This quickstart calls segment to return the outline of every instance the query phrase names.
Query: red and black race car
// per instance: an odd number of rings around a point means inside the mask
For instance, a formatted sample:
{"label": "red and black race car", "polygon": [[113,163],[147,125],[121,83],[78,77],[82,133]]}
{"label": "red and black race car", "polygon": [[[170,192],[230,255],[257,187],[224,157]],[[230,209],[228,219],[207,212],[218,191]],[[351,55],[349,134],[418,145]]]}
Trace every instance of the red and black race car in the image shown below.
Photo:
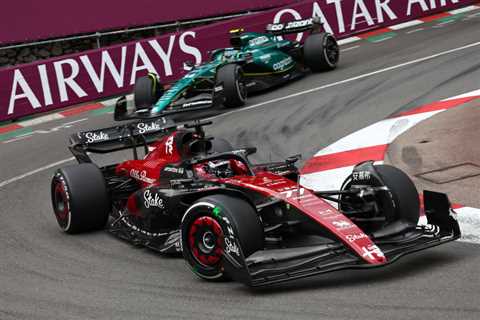
{"label": "red and black race car", "polygon": [[[165,254],[181,252],[195,274],[207,280],[231,278],[251,286],[262,286],[343,269],[377,267],[387,265],[404,255],[452,241],[460,237],[460,230],[447,196],[440,193],[425,191],[423,209],[428,220],[428,225],[417,226],[421,209],[417,190],[407,175],[395,167],[364,162],[357,165],[340,190],[314,192],[298,185],[297,155],[278,163],[252,164],[247,157],[255,152],[256,148],[235,148],[223,139],[206,137],[203,127],[210,123],[204,121],[182,124],[172,124],[162,118],[140,120],[110,128],[78,133],[72,136],[70,149],[80,164],[58,169],[53,178],[51,188],[54,213],[61,229],[71,234],[107,228],[109,232],[134,244],[151,248]],[[132,147],[134,159],[100,168],[92,162],[89,153],[105,153]],[[138,148],[144,149],[145,157],[139,157]]]}

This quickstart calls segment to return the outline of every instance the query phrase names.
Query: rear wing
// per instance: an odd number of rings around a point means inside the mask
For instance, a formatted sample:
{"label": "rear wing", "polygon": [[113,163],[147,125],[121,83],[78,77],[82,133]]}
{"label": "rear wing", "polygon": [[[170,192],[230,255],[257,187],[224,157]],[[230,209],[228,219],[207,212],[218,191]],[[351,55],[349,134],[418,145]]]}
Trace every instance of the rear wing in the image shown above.
{"label": "rear wing", "polygon": [[144,147],[146,154],[148,151],[148,145],[154,142],[160,137],[178,128],[180,126],[169,121],[162,117],[160,118],[134,122],[122,125],[99,129],[75,133],[70,138],[70,143],[69,148],[79,163],[88,162],[92,162],[87,153],[107,153],[132,148],[135,160],[138,158],[137,147]]}
{"label": "rear wing", "polygon": [[275,35],[281,35],[301,32],[306,31],[310,31],[315,32],[323,30],[323,25],[319,17],[312,17],[312,18],[301,20],[296,20],[285,23],[268,24],[266,28],[266,32]]}

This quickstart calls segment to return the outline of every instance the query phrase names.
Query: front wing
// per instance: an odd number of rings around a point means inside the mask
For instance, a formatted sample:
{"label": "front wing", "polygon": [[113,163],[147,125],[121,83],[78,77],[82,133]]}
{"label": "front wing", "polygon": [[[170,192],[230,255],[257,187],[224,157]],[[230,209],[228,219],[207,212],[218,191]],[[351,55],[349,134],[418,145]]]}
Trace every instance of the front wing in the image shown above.
{"label": "front wing", "polygon": [[451,209],[449,201],[446,195],[440,193],[425,191],[424,196],[425,212],[428,222],[426,226],[418,226],[414,229],[403,233],[381,238],[373,238],[374,246],[365,250],[365,255],[380,255],[385,256],[387,262],[380,264],[368,264],[362,257],[351,251],[342,243],[338,242],[320,245],[285,249],[260,250],[247,257],[244,256],[237,240],[236,246],[240,250],[225,250],[223,261],[225,272],[234,279],[247,285],[255,287],[274,284],[345,269],[352,269],[371,268],[385,266],[394,262],[402,256],[446,243],[458,239],[461,235],[455,212]]}

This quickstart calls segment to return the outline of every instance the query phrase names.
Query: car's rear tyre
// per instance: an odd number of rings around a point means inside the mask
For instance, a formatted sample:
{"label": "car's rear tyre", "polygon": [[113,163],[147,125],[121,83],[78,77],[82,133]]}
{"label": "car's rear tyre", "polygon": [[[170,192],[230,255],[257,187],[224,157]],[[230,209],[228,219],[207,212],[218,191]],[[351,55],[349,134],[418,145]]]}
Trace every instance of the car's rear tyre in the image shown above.
{"label": "car's rear tyre", "polygon": [[230,277],[224,272],[221,259],[225,245],[225,235],[230,232],[223,228],[222,219],[227,218],[240,244],[243,253],[245,257],[263,248],[264,244],[263,226],[253,207],[248,202],[234,197],[223,195],[212,195],[197,200],[186,212],[182,220],[181,228],[183,256],[195,274],[204,280],[226,280]]}
{"label": "car's rear tyre", "polygon": [[158,78],[154,73],[150,73],[146,76],[144,76],[137,79],[134,86],[134,97],[135,107],[139,110],[147,109],[151,107],[156,103],[163,93],[163,87],[160,83]]}
{"label": "car's rear tyre", "polygon": [[305,65],[311,69],[314,72],[326,71],[335,69],[338,63],[340,54],[339,47],[337,42],[333,35],[326,33],[314,33],[309,35],[305,41],[303,49],[304,59]]}
{"label": "car's rear tyre", "polygon": [[230,108],[239,107],[245,105],[247,97],[247,90],[244,82],[242,69],[239,65],[233,64],[228,64],[221,67],[217,70],[216,80],[217,84],[223,84],[223,92],[225,99],[224,103],[223,103],[225,107]]}
{"label": "car's rear tyre", "polygon": [[[420,204],[418,192],[414,184],[407,174],[395,167],[388,165],[374,165],[375,169],[379,176],[383,180],[383,185],[387,187],[389,191],[382,191],[378,192],[376,197],[381,213],[381,217],[386,220],[378,222],[358,222],[357,224],[365,231],[370,233],[378,230],[396,222],[402,222],[412,226],[416,226],[418,222],[420,213]],[[382,183],[372,177],[368,184],[377,187],[382,185]],[[357,184],[350,178],[342,189],[349,189],[352,185]],[[340,206],[341,212],[345,209]],[[357,183],[361,185],[366,183]]]}
{"label": "car's rear tyre", "polygon": [[107,221],[110,209],[110,203],[105,180],[103,175],[99,168],[93,164],[89,163],[85,163],[66,167],[58,170],[52,179],[51,188],[51,193],[53,209],[58,223],[60,227],[64,232],[72,234],[97,230],[104,228]]}

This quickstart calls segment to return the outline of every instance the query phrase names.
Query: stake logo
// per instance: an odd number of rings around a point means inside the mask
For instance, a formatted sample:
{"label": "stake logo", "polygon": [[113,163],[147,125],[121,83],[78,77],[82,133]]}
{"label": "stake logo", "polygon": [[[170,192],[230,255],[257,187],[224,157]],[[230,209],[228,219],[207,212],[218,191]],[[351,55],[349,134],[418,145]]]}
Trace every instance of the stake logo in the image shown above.
{"label": "stake logo", "polygon": [[93,132],[89,132],[85,134],[85,136],[87,139],[87,143],[91,143],[108,140],[109,139],[109,135],[101,131],[97,133]]}
{"label": "stake logo", "polygon": [[146,208],[155,207],[159,208],[164,209],[164,202],[162,198],[161,199],[158,193],[152,194],[150,190],[145,190],[144,193],[144,204]]}

